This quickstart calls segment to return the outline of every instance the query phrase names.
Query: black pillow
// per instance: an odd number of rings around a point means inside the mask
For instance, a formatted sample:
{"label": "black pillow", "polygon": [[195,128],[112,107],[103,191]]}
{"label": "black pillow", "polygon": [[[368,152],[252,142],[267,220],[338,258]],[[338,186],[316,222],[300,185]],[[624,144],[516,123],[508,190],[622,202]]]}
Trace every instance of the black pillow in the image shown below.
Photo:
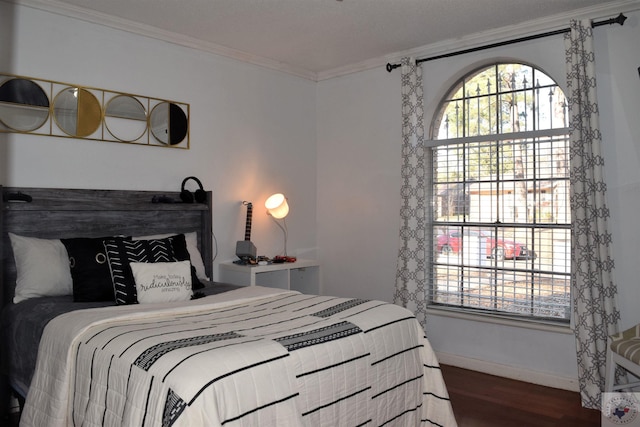
{"label": "black pillow", "polygon": [[108,237],[94,238],[81,238],[61,239],[67,251],[69,258],[69,262],[73,285],[73,298],[75,302],[83,302],[114,301],[114,290],[109,266],[103,242],[114,237],[110,236]]}
{"label": "black pillow", "polygon": [[[185,236],[184,234],[180,234],[174,236],[168,237],[171,241],[176,261],[191,261],[189,252],[188,251]],[[196,290],[204,288],[204,284],[201,283],[197,276],[195,268],[192,264],[191,267],[192,290]]]}
{"label": "black pillow", "polygon": [[117,305],[128,304],[133,304],[137,303],[137,296],[135,282],[130,265],[131,262],[173,262],[177,261],[173,249],[171,238],[147,240],[127,240],[123,238],[113,238],[104,241],[115,297],[115,301]]}

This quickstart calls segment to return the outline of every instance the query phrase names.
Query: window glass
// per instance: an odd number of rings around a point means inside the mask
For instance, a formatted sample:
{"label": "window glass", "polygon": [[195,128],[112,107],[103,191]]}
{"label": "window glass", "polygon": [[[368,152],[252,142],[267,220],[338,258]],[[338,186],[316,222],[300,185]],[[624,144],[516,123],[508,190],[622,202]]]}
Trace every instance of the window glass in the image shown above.
{"label": "window glass", "polygon": [[566,322],[570,319],[570,263],[569,150],[567,107],[563,92],[551,77],[529,64],[499,63],[476,70],[456,83],[443,99],[433,121],[430,145],[432,226],[431,286],[428,303],[530,319],[549,319]]}

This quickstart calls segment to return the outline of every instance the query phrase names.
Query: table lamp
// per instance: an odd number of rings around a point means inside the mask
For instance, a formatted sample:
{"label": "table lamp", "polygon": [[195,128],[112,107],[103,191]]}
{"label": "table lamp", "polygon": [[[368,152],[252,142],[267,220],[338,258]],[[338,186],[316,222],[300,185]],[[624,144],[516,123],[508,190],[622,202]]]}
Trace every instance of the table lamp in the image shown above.
{"label": "table lamp", "polygon": [[[266,200],[265,205],[267,213],[284,233],[284,256],[287,257],[287,231],[285,219],[289,211],[287,200],[282,193],[277,193],[272,195]],[[277,220],[282,219],[282,224]]]}

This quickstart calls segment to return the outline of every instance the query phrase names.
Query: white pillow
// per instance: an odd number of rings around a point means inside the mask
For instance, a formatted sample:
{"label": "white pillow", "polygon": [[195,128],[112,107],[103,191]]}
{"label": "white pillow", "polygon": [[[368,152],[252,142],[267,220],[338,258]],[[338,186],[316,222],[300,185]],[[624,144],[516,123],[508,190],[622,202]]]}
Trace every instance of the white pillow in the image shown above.
{"label": "white pillow", "polygon": [[13,301],[15,303],[31,298],[47,296],[73,295],[72,279],[70,271],[68,254],[65,247],[59,239],[41,239],[16,235],[8,232],[13,250],[17,274],[15,293]]}
{"label": "white pillow", "polygon": [[[188,253],[189,251],[191,263],[196,270],[196,276],[202,280],[209,280],[206,274],[202,256],[198,248],[197,239],[197,232],[191,232],[189,233],[184,233]],[[181,233],[169,233],[167,234],[161,234],[145,236],[132,237],[132,240],[143,240],[162,239],[176,235]]]}
{"label": "white pillow", "polygon": [[142,304],[149,303],[171,302],[178,301],[185,301],[190,299],[192,295],[191,274],[191,265],[189,261],[173,262],[144,263],[134,262],[130,263],[135,283],[138,303]]}

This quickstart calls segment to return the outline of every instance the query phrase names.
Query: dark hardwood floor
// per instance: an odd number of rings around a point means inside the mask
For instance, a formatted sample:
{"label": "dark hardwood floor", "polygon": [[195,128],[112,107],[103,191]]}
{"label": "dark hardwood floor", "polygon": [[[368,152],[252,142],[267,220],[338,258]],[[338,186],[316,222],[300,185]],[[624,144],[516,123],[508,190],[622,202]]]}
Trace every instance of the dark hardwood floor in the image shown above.
{"label": "dark hardwood floor", "polygon": [[459,427],[599,427],[601,419],[599,411],[581,408],[579,393],[545,387],[449,366],[443,364],[442,371],[450,396],[454,413]]}

